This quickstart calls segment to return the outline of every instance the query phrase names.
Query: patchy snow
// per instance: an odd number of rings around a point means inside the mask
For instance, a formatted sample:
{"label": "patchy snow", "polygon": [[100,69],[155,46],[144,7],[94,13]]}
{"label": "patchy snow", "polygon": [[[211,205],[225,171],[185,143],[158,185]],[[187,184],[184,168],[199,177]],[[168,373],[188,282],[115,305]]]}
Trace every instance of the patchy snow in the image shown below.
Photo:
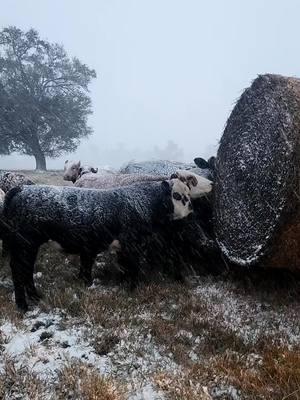
{"label": "patchy snow", "polygon": [[165,399],[165,398],[162,392],[155,389],[153,385],[151,384],[147,384],[141,388],[136,390],[136,391],[131,393],[128,398],[128,400],[161,400]]}
{"label": "patchy snow", "polygon": [[135,329],[124,329],[121,334],[121,340],[115,347],[112,352],[107,354],[112,364],[111,374],[127,382],[127,387],[130,394],[129,399],[134,400],[144,399],[155,400],[164,399],[162,393],[156,390],[151,379],[151,375],[161,372],[167,372],[172,373],[180,371],[180,367],[172,360],[172,354],[163,355],[165,349],[161,346],[156,345],[150,333],[147,334],[139,332]]}
{"label": "patchy snow", "polygon": [[[95,368],[101,375],[108,376],[121,383],[127,390],[129,400],[156,400],[164,399],[161,386],[155,384],[155,376],[160,373],[172,376],[184,376],[185,372],[184,367],[175,362],[170,349],[156,341],[148,324],[154,316],[152,308],[139,307],[132,316],[136,323],[132,323],[131,317],[125,323],[121,322],[115,328],[91,324],[88,318],[73,318],[60,309],[54,309],[46,313],[37,308],[26,314],[23,320],[0,319],[0,373],[2,372],[6,358],[12,360],[17,371],[22,371],[23,367],[32,372],[47,383],[47,389],[57,380],[58,372],[65,366],[77,360],[87,364],[89,368]],[[187,289],[187,294],[208,312],[196,314],[198,319],[208,320],[210,326],[237,335],[246,344],[255,344],[260,338],[267,338],[292,348],[300,343],[299,310],[299,302],[287,302],[281,305],[258,299],[253,292],[244,292],[235,282],[202,277],[196,288]],[[200,363],[205,361],[205,355],[199,351],[205,338],[205,333],[195,332],[189,326],[184,329],[178,329],[174,335],[174,341],[178,340],[187,344],[186,353],[190,363]],[[237,389],[216,377],[212,377],[209,387],[210,392],[206,399],[219,399],[228,398],[238,400],[244,397]],[[170,298],[170,303],[164,300],[159,303],[161,308],[159,315],[162,320],[171,321],[181,305]],[[254,352],[247,355],[247,367],[255,370],[262,362],[262,356]],[[112,346],[108,346],[106,355],[99,351],[97,344],[101,345],[106,335],[116,336],[117,340]],[[89,291],[113,292],[118,297],[118,287],[104,287],[96,279]],[[10,281],[5,279],[6,284],[10,285]],[[119,309],[114,318],[118,318]],[[205,382],[199,382],[200,386]]]}
{"label": "patchy snow", "polygon": [[2,287],[8,289],[12,289],[13,287],[13,283],[11,279],[4,275],[2,276],[0,276],[0,287]]}
{"label": "patchy snow", "polygon": [[211,395],[212,395],[214,399],[224,399],[224,395],[226,399],[235,400],[241,400],[240,394],[238,390],[232,386],[225,386],[221,388],[215,388],[211,391]]}
{"label": "patchy snow", "polygon": [[299,318],[299,308],[292,304],[290,306],[276,307],[276,309],[270,304],[266,302],[262,303],[257,301],[251,295],[239,295],[233,291],[233,287],[223,282],[209,283],[206,282],[196,287],[195,292],[199,297],[199,301],[204,302],[209,310],[211,321],[215,320],[219,326],[232,331],[246,343],[255,343],[259,338],[266,337],[279,341],[285,345],[292,346],[300,344],[300,327],[297,322]]}
{"label": "patchy snow", "polygon": [[[16,367],[21,368],[24,364],[33,372],[43,379],[54,378],[67,361],[76,360],[88,363],[93,364],[98,371],[102,373],[107,373],[110,369],[109,360],[105,357],[99,357],[86,339],[89,329],[88,327],[77,325],[75,320],[73,326],[65,329],[60,325],[63,321],[63,315],[58,309],[48,314],[41,312],[37,309],[24,317],[22,326],[17,326],[9,321],[4,321],[0,328],[0,332],[4,338],[3,353],[3,359],[7,358],[11,359],[16,363]],[[3,367],[0,361],[0,372]],[[67,325],[72,325],[70,319]]]}
{"label": "patchy snow", "polygon": [[[7,359],[14,361],[16,370],[21,370],[24,366],[49,385],[55,382],[59,372],[66,364],[76,361],[83,362],[97,370],[101,374],[125,381],[130,394],[128,398],[132,400],[145,399],[153,400],[164,399],[163,394],[154,388],[150,376],[159,371],[164,371],[172,372],[180,369],[172,359],[172,355],[166,356],[161,354],[162,348],[156,345],[150,333],[145,334],[137,328],[123,328],[118,331],[118,343],[105,355],[99,355],[91,344],[91,340],[95,338],[93,329],[88,322],[70,317],[61,310],[56,309],[48,313],[42,312],[37,308],[33,311],[27,313],[21,323],[17,324],[5,319],[0,322],[0,336],[3,342],[1,350],[0,367],[0,373],[4,371],[4,364]],[[147,320],[150,316],[146,313],[140,317]],[[96,334],[101,337],[101,331],[97,330]],[[106,333],[104,327],[102,333]]]}

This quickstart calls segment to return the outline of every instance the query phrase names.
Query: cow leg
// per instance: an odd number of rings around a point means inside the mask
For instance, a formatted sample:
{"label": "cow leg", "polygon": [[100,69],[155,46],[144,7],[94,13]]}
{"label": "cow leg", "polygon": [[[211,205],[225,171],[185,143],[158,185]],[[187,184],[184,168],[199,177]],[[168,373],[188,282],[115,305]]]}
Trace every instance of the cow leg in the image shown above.
{"label": "cow leg", "polygon": [[82,252],[80,255],[80,259],[81,263],[80,268],[79,278],[83,280],[87,285],[91,285],[92,283],[92,267],[95,261],[96,257],[96,255],[92,253],[88,252]]}
{"label": "cow leg", "polygon": [[133,290],[136,288],[138,281],[138,267],[136,261],[127,253],[123,250],[122,251],[117,253],[118,262],[121,266],[124,272],[124,281],[129,283],[130,285],[130,289]]}
{"label": "cow leg", "polygon": [[11,256],[10,264],[12,275],[13,282],[14,286],[15,300],[17,306],[20,311],[25,312],[28,310],[28,306],[25,297],[25,288],[24,283],[22,277],[22,273],[23,267],[17,259],[16,260],[14,256]]}
{"label": "cow leg", "polygon": [[35,286],[33,278],[34,268],[34,266],[38,251],[38,248],[32,247],[29,252],[27,256],[28,268],[28,273],[26,279],[25,287],[26,293],[29,299],[35,302],[38,302],[42,297],[41,293],[38,292]]}
{"label": "cow leg", "polygon": [[17,242],[12,241],[10,244],[10,252],[11,258],[10,263],[15,293],[15,299],[17,307],[24,312],[28,311],[28,307],[25,296],[25,289],[29,296],[30,297],[36,297],[37,293],[34,285],[33,278],[34,263],[37,255],[38,248],[32,246],[28,243],[24,244],[25,243],[20,244]]}
{"label": "cow leg", "polygon": [[123,267],[124,271],[124,279],[130,283],[130,287],[132,290],[136,288],[139,280],[139,275],[141,267],[141,263],[143,250],[143,241],[140,237],[137,243],[137,234],[136,236],[132,233],[131,235],[127,235],[119,238],[120,245],[121,249],[117,254],[119,264]]}
{"label": "cow leg", "polygon": [[8,258],[9,254],[9,244],[7,240],[3,239],[2,242],[2,258]]}

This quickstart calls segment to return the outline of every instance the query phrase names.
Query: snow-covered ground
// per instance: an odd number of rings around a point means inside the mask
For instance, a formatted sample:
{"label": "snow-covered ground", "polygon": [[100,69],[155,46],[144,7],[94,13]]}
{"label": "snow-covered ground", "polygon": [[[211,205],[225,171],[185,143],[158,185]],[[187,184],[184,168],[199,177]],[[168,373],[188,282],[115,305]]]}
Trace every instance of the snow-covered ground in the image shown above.
{"label": "snow-covered ground", "polygon": [[[172,398],[160,383],[159,375],[184,377],[186,365],[178,361],[167,344],[157,339],[163,332],[158,335],[151,329],[153,320],[162,320],[162,329],[165,323],[179,327],[172,338],[168,338],[172,344],[188,342],[189,346],[184,349],[190,365],[209,362],[208,354],[201,354],[204,340],[209,340],[208,333],[203,329],[202,333],[192,325],[190,330],[182,328],[176,317],[183,303],[190,301],[192,313],[197,301],[205,312],[193,316],[195,323],[209,323],[224,332],[229,332],[239,337],[244,345],[252,349],[247,356],[247,363],[252,366],[264,363],[259,351],[253,353],[253,347],[262,338],[268,337],[269,343],[276,343],[284,346],[288,349],[296,349],[300,342],[299,312],[300,302],[286,302],[278,306],[267,300],[262,301],[252,294],[242,293],[236,283],[206,278],[195,286],[188,288],[175,299],[163,297],[164,289],[169,296],[168,289],[160,288],[158,308],[153,304],[137,306],[134,313],[128,317],[128,326],[122,321],[119,327],[113,328],[95,324],[89,313],[74,317],[62,308],[54,308],[46,311],[41,307],[36,307],[22,318],[16,318],[14,314],[2,315],[0,321],[0,377],[5,371],[5,366],[9,360],[17,371],[27,370],[43,382],[48,389],[49,399],[53,399],[54,387],[64,366],[79,362],[96,371],[102,376],[113,379],[121,384],[124,390],[122,398],[132,400]],[[208,399],[229,399],[238,400],[244,398],[239,389],[227,383],[214,378],[207,389],[207,379],[199,383],[202,397]],[[118,288],[109,289],[95,283],[89,291],[90,296],[95,294],[95,301],[100,294],[119,296]],[[98,342],[115,331],[117,339],[107,351],[100,351],[95,344],[95,337]],[[11,283],[9,277],[0,281],[0,288],[11,291]],[[111,316],[111,321],[120,319],[121,310],[113,310]],[[36,279],[43,279],[41,272]]]}

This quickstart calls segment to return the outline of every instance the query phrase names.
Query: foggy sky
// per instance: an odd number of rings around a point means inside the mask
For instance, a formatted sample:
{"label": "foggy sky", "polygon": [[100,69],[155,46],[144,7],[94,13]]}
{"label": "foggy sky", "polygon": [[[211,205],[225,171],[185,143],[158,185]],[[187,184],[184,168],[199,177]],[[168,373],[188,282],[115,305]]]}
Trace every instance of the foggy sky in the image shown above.
{"label": "foggy sky", "polygon": [[[66,156],[47,163],[49,168],[62,168],[62,160],[78,158],[98,165],[123,163],[128,157],[139,159],[153,156],[153,147],[165,148],[169,139],[178,144],[184,151],[183,159],[190,160],[196,156],[209,156],[215,153],[224,126],[235,101],[257,75],[263,73],[277,73],[285,75],[300,76],[300,28],[299,24],[300,4],[297,0],[254,0],[250,1],[230,0],[223,1],[179,0],[12,0],[1,2],[0,28],[13,25],[25,30],[32,28],[37,29],[42,38],[62,44],[70,56],[76,56],[90,67],[95,69],[98,76],[90,86],[94,112],[89,121],[94,130],[93,136],[82,142],[75,155]],[[34,168],[34,158],[13,156],[0,157],[0,168]]]}

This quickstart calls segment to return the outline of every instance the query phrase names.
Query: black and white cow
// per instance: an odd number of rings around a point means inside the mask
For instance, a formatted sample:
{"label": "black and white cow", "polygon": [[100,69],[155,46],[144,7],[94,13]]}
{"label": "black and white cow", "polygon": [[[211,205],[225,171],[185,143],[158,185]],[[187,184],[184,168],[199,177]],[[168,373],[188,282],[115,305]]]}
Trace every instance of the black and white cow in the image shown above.
{"label": "black and white cow", "polygon": [[11,256],[10,262],[15,291],[15,298],[17,306],[26,312],[27,306],[25,291],[29,298],[37,299],[38,295],[33,280],[34,265],[40,245],[49,240],[57,241],[67,253],[80,254],[81,261],[80,276],[86,283],[91,283],[91,269],[97,254],[105,250],[116,240],[121,245],[118,253],[119,261],[130,278],[131,282],[135,282],[138,275],[141,253],[140,249],[145,239],[169,223],[187,217],[192,211],[189,187],[176,178],[168,181],[140,183],[129,186],[107,190],[84,189],[71,187],[37,186],[28,186],[13,189],[6,195],[3,214],[11,229],[9,240],[9,245]]}

